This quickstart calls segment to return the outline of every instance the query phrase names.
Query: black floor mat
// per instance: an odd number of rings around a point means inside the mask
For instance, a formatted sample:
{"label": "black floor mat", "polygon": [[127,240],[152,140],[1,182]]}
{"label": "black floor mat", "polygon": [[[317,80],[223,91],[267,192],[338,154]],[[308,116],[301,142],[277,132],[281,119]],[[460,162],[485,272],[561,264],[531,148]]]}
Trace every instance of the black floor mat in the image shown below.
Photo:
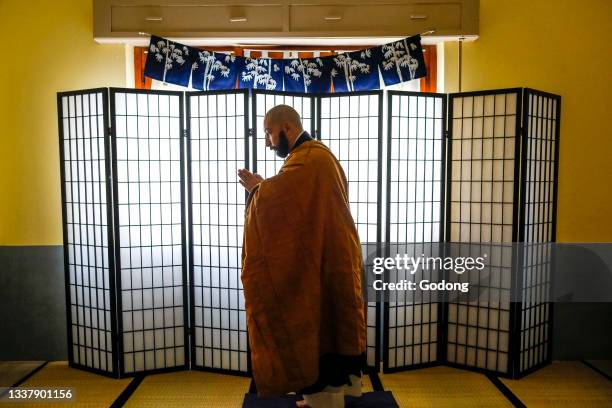
{"label": "black floor mat", "polygon": [[[400,408],[390,391],[376,391],[364,393],[360,398],[345,396],[345,408]],[[296,408],[296,402],[302,398],[296,395],[289,395],[280,397],[258,398],[256,394],[245,394],[243,408]]]}

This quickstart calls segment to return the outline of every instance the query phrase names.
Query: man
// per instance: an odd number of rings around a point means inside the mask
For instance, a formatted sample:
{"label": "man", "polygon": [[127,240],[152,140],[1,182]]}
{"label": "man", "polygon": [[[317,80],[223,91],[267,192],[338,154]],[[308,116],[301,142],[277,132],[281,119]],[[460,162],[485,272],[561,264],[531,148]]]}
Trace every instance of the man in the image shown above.
{"label": "man", "polygon": [[249,192],[245,213],[241,278],[244,290],[253,375],[259,396],[279,395],[294,391],[304,395],[304,402],[311,408],[344,406],[344,394],[361,396],[361,370],[365,364],[366,330],[366,305],[362,296],[363,261],[360,242],[349,207],[347,179],[338,161],[324,144],[315,140],[303,129],[299,114],[290,106],[278,105],[268,111],[264,119],[267,146],[286,160],[276,176],[265,179],[244,169],[238,171],[240,182]]}

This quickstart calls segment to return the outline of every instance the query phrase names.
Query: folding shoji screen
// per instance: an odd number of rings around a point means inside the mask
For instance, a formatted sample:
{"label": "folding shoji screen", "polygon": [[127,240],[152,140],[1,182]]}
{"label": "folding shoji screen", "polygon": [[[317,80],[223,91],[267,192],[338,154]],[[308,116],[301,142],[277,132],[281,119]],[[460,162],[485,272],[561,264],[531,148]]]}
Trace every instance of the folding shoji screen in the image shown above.
{"label": "folding shoji screen", "polygon": [[188,367],[186,348],[187,340],[187,309],[185,219],[183,120],[183,92],[133,90],[111,88],[110,99],[112,142],[116,273],[118,296],[118,328],[120,332],[119,351],[121,374],[161,371]]}
{"label": "folding shoji screen", "polygon": [[[351,210],[360,238],[364,261],[373,256],[381,256],[382,194],[382,91],[369,91],[319,96],[317,100],[317,132],[321,141],[327,145],[337,158],[345,171],[349,186],[349,199]],[[367,361],[369,366],[379,368],[379,332],[376,327],[380,324],[380,303],[368,301],[367,312]],[[367,270],[372,264],[366,264]]]}
{"label": "folding shoji screen", "polygon": [[[529,89],[517,88],[446,95],[391,92],[388,99],[387,170],[383,175],[382,91],[313,95],[244,90],[191,93],[105,88],[58,93],[67,315],[70,365],[115,377],[191,367],[242,374],[250,373],[248,341],[240,272],[240,254],[245,193],[236,180],[237,168],[248,167],[270,178],[283,164],[264,144],[263,118],[267,109],[282,102],[297,108],[308,131],[330,147],[343,166],[349,182],[349,197],[365,257],[383,256],[382,233],[385,229],[385,255],[404,250],[440,255],[435,244],[442,236],[451,249],[445,256],[473,255],[474,248],[455,244],[480,244],[490,252],[485,271],[446,275],[450,280],[469,281],[478,298],[454,297],[444,304],[434,297],[400,299],[394,303],[368,302],[368,364],[378,368],[382,350],[385,372],[442,362],[517,378],[550,361],[552,307],[547,298],[553,268],[547,243],[555,241],[560,96]],[[189,266],[187,260],[186,209],[189,215]],[[187,267],[192,285],[187,292]],[[186,307],[192,298],[190,319]],[[525,244],[517,250],[510,243]]]}
{"label": "folding shoji screen", "polygon": [[112,209],[109,201],[111,194],[108,125],[108,89],[92,89],[58,94],[58,111],[63,228],[67,319],[68,357],[69,365],[113,376],[118,376],[116,338],[116,323]]}
{"label": "folding shoji screen", "polygon": [[252,90],[252,143],[253,171],[265,178],[275,175],[283,164],[283,160],[276,155],[275,151],[271,150],[265,146],[264,119],[266,112],[273,107],[280,104],[285,104],[294,108],[301,117],[304,130],[308,131],[313,138],[316,138],[315,129],[315,98],[311,94],[257,90]]}
{"label": "folding shoji screen", "polygon": [[[449,197],[447,201],[447,240],[450,245],[450,256],[474,256],[477,242],[490,254],[485,269],[469,271],[461,275],[449,274],[451,279],[471,283],[471,289],[477,296],[461,296],[448,303],[447,330],[447,361],[452,365],[488,371],[511,377],[519,377],[534,368],[550,361],[550,344],[551,308],[543,299],[542,293],[550,279],[550,265],[535,258],[530,246],[521,247],[511,243],[549,242],[554,240],[555,193],[557,180],[559,97],[527,89],[513,88],[499,90],[451,94],[449,105]],[[542,246],[537,246],[535,256],[542,256]],[[468,246],[455,245],[461,243],[472,243]]]}
{"label": "folding shoji screen", "polygon": [[[396,254],[443,256],[441,242],[445,239],[443,235],[445,148],[446,94],[440,94],[405,92],[388,92],[387,132],[387,160],[386,197],[388,214],[386,220],[385,257]],[[439,332],[439,323],[442,319],[443,306],[437,292],[401,291],[384,303],[383,354],[384,371],[388,372],[427,365],[438,361],[444,351]],[[438,271],[420,270],[411,276],[409,271],[393,269],[386,281],[396,282],[405,279],[438,281]]]}
{"label": "folding shoji screen", "polygon": [[249,168],[248,91],[239,90],[234,92],[228,91],[191,93],[187,94],[189,178],[189,193],[191,281],[192,313],[191,317],[192,335],[192,367],[196,368],[244,374],[250,372],[245,306],[241,278],[241,252],[245,204],[247,196],[245,189],[237,182],[237,171],[241,168]]}
{"label": "folding shoji screen", "polygon": [[156,372],[186,368],[187,318],[185,218],[184,214],[183,93],[112,88],[58,93],[58,105],[62,175],[63,217],[70,351],[69,360],[71,365],[91,369],[114,377],[146,372]]}

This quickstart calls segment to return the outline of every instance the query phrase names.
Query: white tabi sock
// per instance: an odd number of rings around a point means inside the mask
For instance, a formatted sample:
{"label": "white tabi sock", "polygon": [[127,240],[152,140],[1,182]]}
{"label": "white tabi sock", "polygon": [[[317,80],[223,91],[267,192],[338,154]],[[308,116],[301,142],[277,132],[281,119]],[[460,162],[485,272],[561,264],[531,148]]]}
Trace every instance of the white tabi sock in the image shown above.
{"label": "white tabi sock", "polygon": [[327,386],[324,390],[318,393],[310,394],[305,394],[303,395],[305,403],[311,408],[344,408],[344,386],[335,387],[331,386]]}
{"label": "white tabi sock", "polygon": [[361,377],[360,377],[353,375],[349,375],[349,378],[351,382],[351,385],[344,385],[344,394],[349,396],[356,397],[361,397],[362,395],[362,389]]}

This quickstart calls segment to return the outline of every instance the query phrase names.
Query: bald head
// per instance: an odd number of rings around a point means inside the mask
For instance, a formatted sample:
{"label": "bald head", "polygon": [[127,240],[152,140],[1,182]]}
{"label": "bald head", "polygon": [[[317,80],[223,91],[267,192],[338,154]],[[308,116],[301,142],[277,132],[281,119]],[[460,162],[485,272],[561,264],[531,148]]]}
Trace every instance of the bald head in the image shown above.
{"label": "bald head", "polygon": [[280,104],[282,105],[277,105],[270,109],[266,114],[265,119],[269,125],[274,125],[282,127],[287,124],[300,130],[302,130],[302,125],[300,116],[296,110],[292,107],[288,105]]}
{"label": "bald head", "polygon": [[300,116],[296,110],[290,106],[282,104],[271,108],[266,114],[264,118],[264,125],[266,137],[266,146],[275,151],[279,157],[286,157],[296,140],[303,130]]}

